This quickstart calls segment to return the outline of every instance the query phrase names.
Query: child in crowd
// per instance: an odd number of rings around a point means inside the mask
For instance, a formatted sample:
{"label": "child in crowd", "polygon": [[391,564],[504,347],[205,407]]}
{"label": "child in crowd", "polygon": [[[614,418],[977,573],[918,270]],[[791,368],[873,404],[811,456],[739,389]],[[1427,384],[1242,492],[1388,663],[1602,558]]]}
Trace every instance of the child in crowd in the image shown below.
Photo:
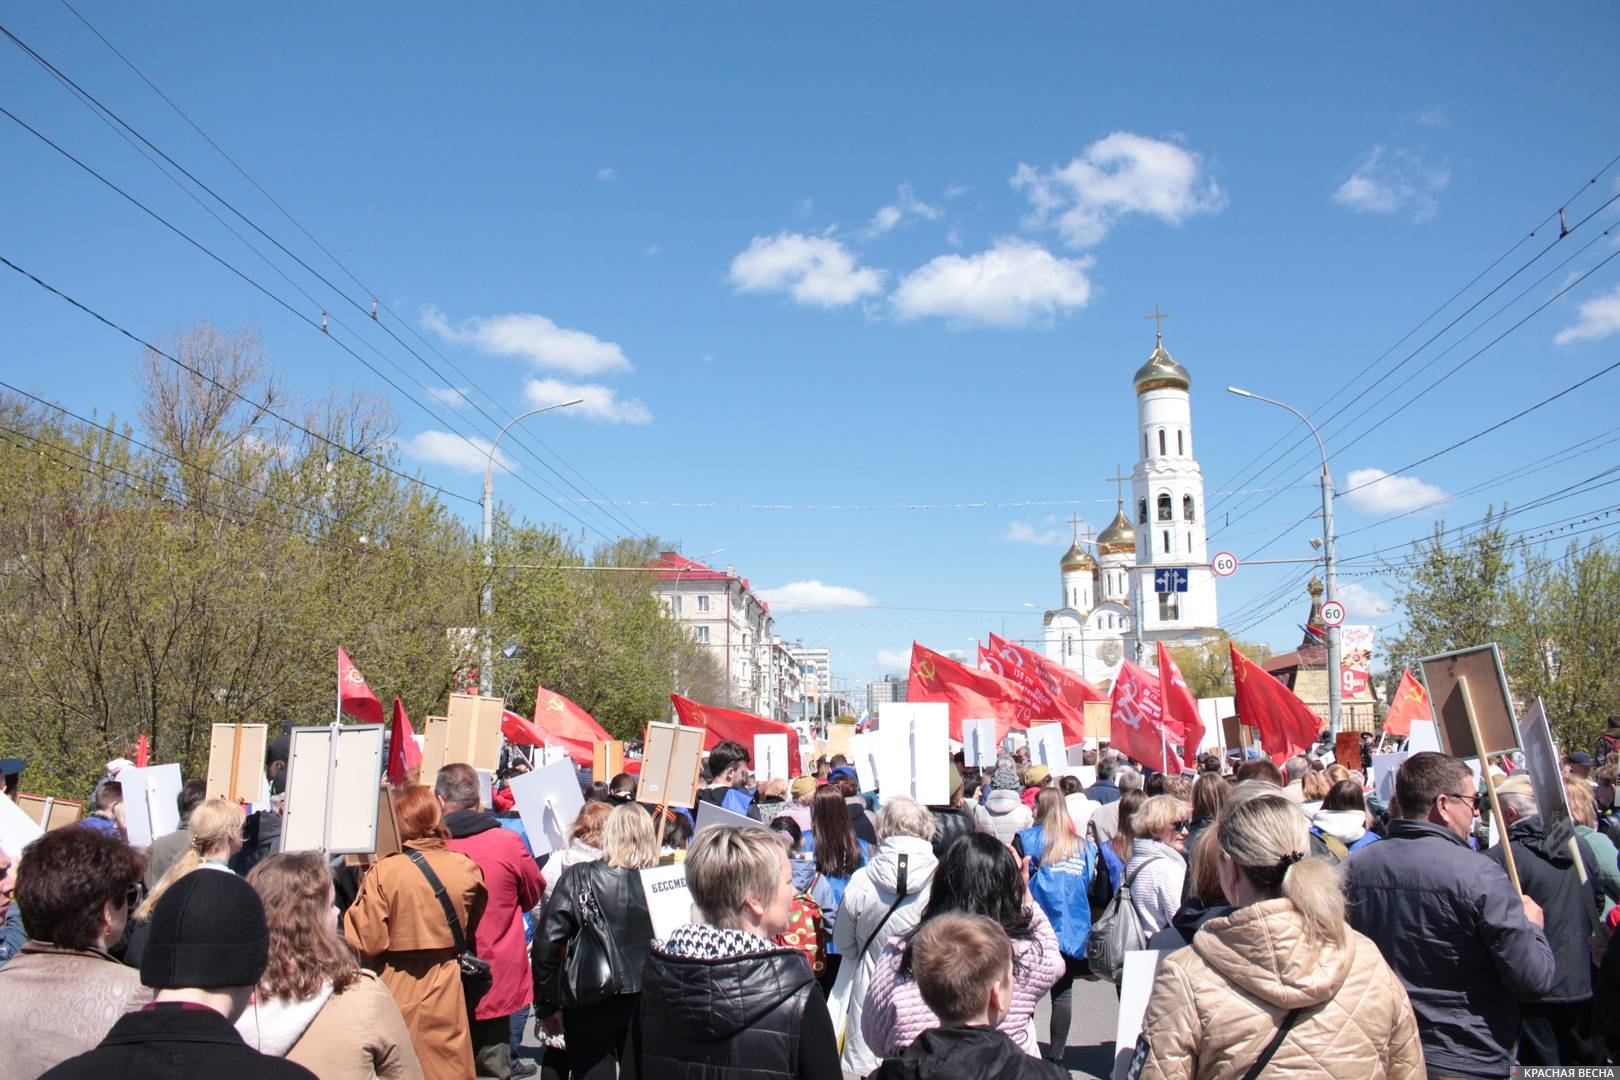
{"label": "child in crowd", "polygon": [[952,913],[929,920],[912,938],[912,970],[922,999],[941,1020],[941,1027],[923,1033],[912,1043],[886,1059],[868,1080],[928,1080],[969,1076],[997,1080],[1065,1080],[1069,1075],[1066,1069],[1027,1054],[996,1028],[1013,1001],[1013,955],[1011,941],[998,923],[986,916]]}

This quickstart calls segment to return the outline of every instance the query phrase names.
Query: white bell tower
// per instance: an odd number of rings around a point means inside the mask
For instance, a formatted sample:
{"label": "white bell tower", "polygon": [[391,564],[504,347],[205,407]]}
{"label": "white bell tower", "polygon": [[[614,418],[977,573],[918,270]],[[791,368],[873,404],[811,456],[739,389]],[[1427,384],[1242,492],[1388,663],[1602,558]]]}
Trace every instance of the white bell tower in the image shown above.
{"label": "white bell tower", "polygon": [[[1165,350],[1159,321],[1167,317],[1156,310],[1148,318],[1156,322],[1156,348],[1133,378],[1138,407],[1140,456],[1131,477],[1135,517],[1136,564],[1135,601],[1142,636],[1147,639],[1200,638],[1218,625],[1214,577],[1208,565],[1202,472],[1194,454],[1190,417],[1190,374]],[[1185,570],[1187,592],[1159,592],[1159,570]]]}

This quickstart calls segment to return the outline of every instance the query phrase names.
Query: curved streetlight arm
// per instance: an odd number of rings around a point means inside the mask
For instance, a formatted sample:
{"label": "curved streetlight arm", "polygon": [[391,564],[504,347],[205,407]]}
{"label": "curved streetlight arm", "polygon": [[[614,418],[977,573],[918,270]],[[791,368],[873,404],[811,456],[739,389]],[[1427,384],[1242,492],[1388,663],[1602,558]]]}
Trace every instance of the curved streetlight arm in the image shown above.
{"label": "curved streetlight arm", "polygon": [[483,652],[480,670],[480,694],[487,695],[492,691],[492,670],[493,654],[491,632],[493,605],[492,578],[493,556],[492,544],[493,522],[493,469],[498,446],[503,437],[517,422],[534,415],[583,403],[582,397],[572,400],[529,410],[514,417],[501,428],[487,450],[487,462],[482,501],[482,543],[484,555],[485,577],[480,606],[483,623]]}
{"label": "curved streetlight arm", "polygon": [[[1316,442],[1320,453],[1323,533],[1322,537],[1324,572],[1327,600],[1336,600],[1336,567],[1333,508],[1333,486],[1325,446],[1316,427],[1305,414],[1283,402],[1229,385],[1228,391],[1236,395],[1264,402],[1283,409],[1292,414],[1307,426]],[[1342,696],[1340,631],[1336,625],[1327,628],[1329,730],[1335,738],[1341,727]]]}

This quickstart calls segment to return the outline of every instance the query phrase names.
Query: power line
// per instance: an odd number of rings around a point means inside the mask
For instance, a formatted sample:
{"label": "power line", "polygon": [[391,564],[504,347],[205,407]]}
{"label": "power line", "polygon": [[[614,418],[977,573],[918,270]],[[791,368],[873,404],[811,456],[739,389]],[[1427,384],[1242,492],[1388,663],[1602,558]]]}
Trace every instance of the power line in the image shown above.
{"label": "power line", "polygon": [[[1583,184],[1522,237],[1431,312],[1415,326],[1377,357],[1362,368],[1312,410],[1314,414],[1330,404],[1516,251],[1555,219],[1560,219],[1565,209],[1580,197],[1620,160],[1619,153],[1608,161]],[[1560,235],[1532,259],[1466,309],[1388,372],[1373,381],[1373,385],[1387,378],[1441,335],[1557,244],[1571,230],[1561,229]],[[1251,475],[1256,476],[1307,441],[1307,436],[1299,435],[1289,449]],[[1288,436],[1282,435],[1238,470],[1241,474]],[[1212,512],[1216,505],[1206,508]]]}
{"label": "power line", "polygon": [[[320,323],[297,309],[283,298],[188,234],[2,106],[0,112],[128,201],[310,327],[318,331],[429,416],[448,429],[478,453],[483,454],[483,449],[402,387],[354,350],[330,333],[325,312]],[[592,525],[554,497],[538,488],[526,478],[507,469],[509,473],[521,484],[551,503],[588,530]]]}
{"label": "power line", "polygon": [[434,493],[474,505],[481,505],[479,501],[409,475],[381,462],[367,457],[279,413],[267,403],[258,401],[225,384],[157,347],[111,319],[43,280],[1,254],[0,262],[48,292],[147,350],[229,394],[236,399],[331,448]]}
{"label": "power line", "polygon": [[[72,92],[88,107],[106,122],[110,121],[115,123],[163,158],[167,162],[227,209],[261,236],[272,244],[284,254],[317,279],[362,314],[368,314],[363,304],[347,294],[328,278],[317,270],[261,227],[233,204],[208,185],[164,151],[149,140],[140,132],[125,121],[97,98],[91,94],[65,73],[29,46],[8,29],[0,24],[0,34],[3,34],[19,47],[33,60]],[[434,368],[428,361],[401,339],[390,329],[382,324],[377,320],[375,306],[379,303],[375,299],[376,293],[366,289],[374,298],[374,308],[369,314],[372,319],[377,322],[380,328],[398,344],[409,352],[440,381],[446,383],[486,419],[497,427],[501,427],[501,422],[490,415],[483,408],[458,387],[454,386],[453,381],[448,379]],[[531,458],[551,472],[578,494],[582,496],[586,494],[526,445],[521,436],[513,435],[513,443],[528,451]],[[247,177],[249,182],[269,199],[302,232],[336,263],[338,262],[325,247],[313,238],[303,226],[299,223],[277,202],[266,193],[251,177]],[[602,512],[604,520],[610,523],[609,532],[611,533],[626,525],[622,517],[616,513]],[[185,119],[199,134],[203,134],[191,120],[182,112],[161,91],[157,91],[161,97]],[[463,372],[452,364],[458,375],[470,383],[494,404],[494,398],[475,383]],[[121,53],[114,49],[113,51],[145,81],[156,90],[155,86]],[[348,276],[364,289],[364,285],[356,276],[340,263],[338,264]],[[232,159],[221,150],[219,152],[240,172],[246,177],[246,172]],[[69,6],[69,10],[73,12],[85,25],[91,26],[86,20]],[[299,289],[312,303],[318,303],[313,297],[303,290]],[[106,43],[105,38],[92,25],[90,29]],[[204,134],[203,137],[218,151],[218,146]],[[243,238],[232,229],[233,234],[238,236],[251,249],[252,245]],[[540,492],[531,485],[526,485],[548,499],[550,497]],[[634,535],[638,530],[632,526],[628,530]],[[444,359],[443,354],[434,348],[434,352]],[[283,278],[287,280],[292,284],[291,279],[282,274]],[[405,373],[394,364],[396,370],[400,370],[401,376]],[[561,458],[553,449],[551,452],[561,460]],[[435,417],[441,423],[446,423],[441,418]],[[147,156],[148,161],[152,161],[150,157],[143,152],[143,156]],[[512,414],[508,410],[507,414],[509,420]],[[384,355],[378,350],[378,356]],[[427,391],[425,385],[422,390]],[[156,162],[151,163],[156,167]],[[421,340],[420,335],[415,335]],[[420,406],[421,402],[415,402]],[[360,340],[357,334],[356,339]],[[446,358],[446,363],[450,362]],[[430,411],[428,415],[433,415]],[[559,504],[559,509],[563,508]],[[576,520],[580,520],[576,515]],[[644,534],[645,530],[640,530]]]}

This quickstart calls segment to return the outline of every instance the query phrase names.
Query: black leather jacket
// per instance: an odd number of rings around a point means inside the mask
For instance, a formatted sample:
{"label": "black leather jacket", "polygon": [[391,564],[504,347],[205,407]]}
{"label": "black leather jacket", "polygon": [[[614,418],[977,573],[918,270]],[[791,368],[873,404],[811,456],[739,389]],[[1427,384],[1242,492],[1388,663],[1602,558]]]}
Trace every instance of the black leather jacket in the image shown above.
{"label": "black leather jacket", "polygon": [[593,894],[610,929],[610,941],[615,948],[614,969],[621,982],[623,995],[640,992],[642,971],[654,933],[638,871],[610,867],[603,860],[572,864],[560,877],[530,946],[536,1016],[545,1017],[558,1011],[557,979],[564,976],[565,949],[580,929],[580,897],[587,892]]}
{"label": "black leather jacket", "polygon": [[932,841],[933,851],[936,857],[942,857],[945,851],[956,838],[976,831],[976,825],[969,811],[951,807],[936,807],[929,807],[936,826],[936,831]]}

